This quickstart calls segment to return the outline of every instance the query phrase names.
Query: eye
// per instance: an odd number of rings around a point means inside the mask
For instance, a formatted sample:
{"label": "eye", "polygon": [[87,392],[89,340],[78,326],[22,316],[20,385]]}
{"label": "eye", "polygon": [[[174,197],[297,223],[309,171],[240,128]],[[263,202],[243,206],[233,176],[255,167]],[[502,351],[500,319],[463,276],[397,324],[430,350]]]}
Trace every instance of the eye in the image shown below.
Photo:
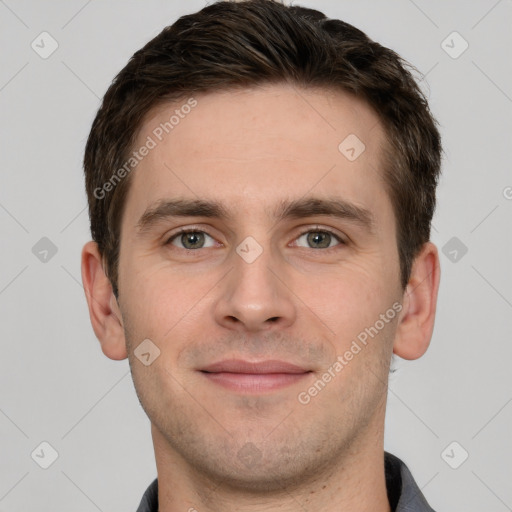
{"label": "eye", "polygon": [[[206,233],[202,231],[196,230],[181,230],[180,232],[170,237],[167,243],[181,248],[189,250],[200,249],[208,247],[213,247],[215,243],[214,239]],[[211,242],[207,242],[206,237],[211,240]],[[210,244],[205,246],[205,241]]]}
{"label": "eye", "polygon": [[311,230],[305,232],[297,238],[296,245],[303,247],[305,246],[298,243],[302,238],[307,245],[305,247],[309,248],[318,249],[327,249],[339,244],[344,244],[344,241],[338,236],[331,232],[327,230]]}
{"label": "eye", "polygon": [[[216,241],[209,235],[205,232],[197,229],[183,229],[173,235],[167,240],[166,245],[172,245],[179,248],[187,250],[194,250],[212,247],[216,246]],[[339,245],[346,245],[341,237],[328,230],[322,229],[316,229],[303,232],[296,240],[295,245],[301,247],[316,249],[329,249]]]}

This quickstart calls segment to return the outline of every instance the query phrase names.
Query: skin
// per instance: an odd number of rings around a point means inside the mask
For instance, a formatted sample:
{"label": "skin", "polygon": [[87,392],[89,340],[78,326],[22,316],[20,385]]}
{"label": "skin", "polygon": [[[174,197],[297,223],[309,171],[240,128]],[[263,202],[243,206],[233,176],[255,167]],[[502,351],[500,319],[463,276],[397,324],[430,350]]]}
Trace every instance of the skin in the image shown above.
{"label": "skin", "polygon": [[[232,92],[196,95],[197,106],[144,158],[133,173],[121,229],[118,302],[113,295],[95,242],[87,242],[82,251],[82,274],[92,325],[104,353],[113,360],[128,357],[138,397],[151,421],[158,475],[160,512],[197,511],[390,511],[385,487],[383,434],[390,360],[393,353],[405,359],[417,359],[427,350],[433,329],[440,274],[437,248],[428,241],[416,259],[405,291],[400,286],[395,217],[382,180],[381,154],[386,135],[375,113],[362,101],[343,93],[274,85]],[[282,359],[312,370],[302,381],[274,391],[244,394],[222,388],[198,371],[207,364],[233,357],[251,360]],[[373,232],[349,220],[320,214],[278,221],[271,214],[280,201],[311,197],[342,199],[370,211],[376,221]],[[142,235],[136,231],[139,218],[156,200],[178,198],[218,200],[229,212],[232,218],[178,217],[163,219]],[[318,380],[364,329],[372,326],[396,302],[403,307],[307,405],[296,398]],[[158,124],[166,121],[179,104],[166,104],[152,110],[142,124],[135,147],[140,147]],[[367,149],[354,161],[349,161],[337,148],[348,134],[356,134]],[[205,233],[204,247],[185,249],[179,235],[166,244],[181,226]],[[160,349],[160,356],[149,366],[142,365],[133,352],[147,337]],[[250,235],[264,251],[249,264],[235,250]],[[331,229],[343,242],[327,235],[328,249],[306,235]]]}

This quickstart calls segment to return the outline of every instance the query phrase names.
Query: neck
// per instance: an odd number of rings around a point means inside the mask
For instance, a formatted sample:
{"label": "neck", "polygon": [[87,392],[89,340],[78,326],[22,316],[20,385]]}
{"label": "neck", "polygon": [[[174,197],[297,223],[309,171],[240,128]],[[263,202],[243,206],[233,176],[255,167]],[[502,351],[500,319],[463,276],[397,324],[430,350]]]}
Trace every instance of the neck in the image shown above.
{"label": "neck", "polygon": [[153,424],[152,431],[157,466],[158,482],[159,512],[211,512],[221,510],[225,512],[254,512],[264,510],[268,512],[295,512],[303,509],[324,512],[391,512],[387,494],[384,465],[383,426],[369,425],[364,435],[360,436],[352,445],[341,453],[336,454],[324,466],[299,477],[293,482],[281,482],[278,489],[267,490],[248,488],[235,482],[215,479],[192,466],[173,450],[166,440]]}

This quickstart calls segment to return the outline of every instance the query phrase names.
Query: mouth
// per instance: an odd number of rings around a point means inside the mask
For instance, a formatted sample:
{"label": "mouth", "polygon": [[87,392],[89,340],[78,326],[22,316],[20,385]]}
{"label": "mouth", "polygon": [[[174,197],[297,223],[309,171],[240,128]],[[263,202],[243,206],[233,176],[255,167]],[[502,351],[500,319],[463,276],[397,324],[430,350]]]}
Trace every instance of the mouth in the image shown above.
{"label": "mouth", "polygon": [[258,362],[253,362],[236,359],[231,359],[218,362],[201,369],[201,372],[209,381],[226,389],[240,393],[259,393],[277,390],[297,383],[304,380],[312,371],[302,367],[283,361],[273,360],[269,360]]}

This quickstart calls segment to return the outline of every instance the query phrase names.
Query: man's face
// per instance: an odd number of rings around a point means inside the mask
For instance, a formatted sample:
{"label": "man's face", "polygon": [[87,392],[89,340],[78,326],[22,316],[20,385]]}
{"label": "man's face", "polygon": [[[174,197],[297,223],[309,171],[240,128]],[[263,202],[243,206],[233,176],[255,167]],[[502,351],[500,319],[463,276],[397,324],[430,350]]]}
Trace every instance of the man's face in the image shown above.
{"label": "man's face", "polygon": [[[375,114],[366,104],[345,94],[297,89],[283,85],[233,92],[194,96],[198,103],[160,142],[153,131],[168,119],[181,104],[163,104],[146,117],[134,148],[139,148],[151,137],[157,144],[134,170],[122,223],[119,271],[119,303],[134,381],[140,400],[153,425],[154,447],[175,455],[174,460],[186,461],[202,474],[260,486],[281,486],[335,464],[346,450],[360,450],[383,427],[388,370],[398,315],[391,305],[402,300],[394,215],[382,178],[381,153],[386,136]],[[233,359],[255,362],[279,359],[303,368],[300,374],[250,376],[227,372],[204,372],[210,364]],[[176,216],[141,217],[158,204],[179,200],[198,207],[202,201],[219,206]],[[146,338],[160,350],[160,355],[147,367],[133,353]],[[328,215],[334,205],[345,206],[345,215]],[[180,228],[193,232],[180,235]]]}

